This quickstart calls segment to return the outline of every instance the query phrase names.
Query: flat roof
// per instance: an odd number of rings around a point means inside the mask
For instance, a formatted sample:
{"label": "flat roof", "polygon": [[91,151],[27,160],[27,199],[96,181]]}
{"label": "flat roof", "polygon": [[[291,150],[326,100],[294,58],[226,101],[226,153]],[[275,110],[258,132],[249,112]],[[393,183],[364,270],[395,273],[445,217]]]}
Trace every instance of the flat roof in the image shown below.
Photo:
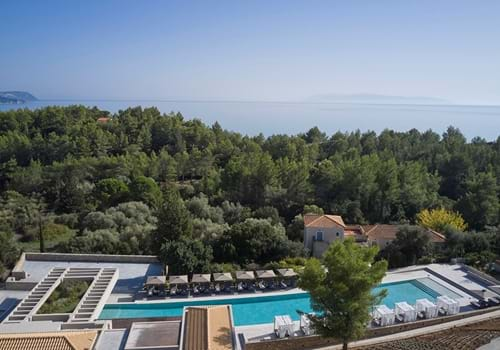
{"label": "flat roof", "polygon": [[163,269],[161,263],[136,263],[130,262],[126,263],[108,262],[65,261],[52,261],[26,260],[23,265],[23,270],[29,275],[22,281],[30,281],[37,282],[44,278],[51,269],[55,267],[61,267],[65,268],[70,267],[97,268],[117,268],[119,272],[119,276],[112,293],[128,293],[133,294],[142,289],[146,280],[147,276],[156,275],[161,275]]}
{"label": "flat roof", "polygon": [[7,317],[10,312],[14,309],[17,304],[29,294],[29,291],[15,290],[0,290],[0,322]]}
{"label": "flat roof", "polygon": [[160,348],[178,346],[179,342],[181,323],[180,321],[159,321],[155,322],[134,322],[129,332],[125,346],[125,350],[138,348],[142,349],[150,347],[155,347]]}
{"label": "flat roof", "polygon": [[124,350],[127,337],[128,331],[127,329],[111,329],[107,330],[103,330],[100,335],[93,350]]}

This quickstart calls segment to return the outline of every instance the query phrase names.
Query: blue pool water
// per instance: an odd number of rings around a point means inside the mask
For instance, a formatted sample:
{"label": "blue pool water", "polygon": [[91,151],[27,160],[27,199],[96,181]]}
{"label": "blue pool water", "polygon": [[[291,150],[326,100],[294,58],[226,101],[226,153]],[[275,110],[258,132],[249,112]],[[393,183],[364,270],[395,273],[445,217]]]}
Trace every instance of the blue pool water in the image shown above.
{"label": "blue pool water", "polygon": [[[272,323],[275,315],[289,314],[295,320],[299,320],[298,310],[305,312],[312,312],[309,295],[305,292],[301,293],[241,298],[218,299],[207,301],[189,301],[164,303],[124,304],[110,304],[105,306],[99,318],[102,319],[157,317],[175,317],[182,316],[183,308],[188,306],[232,304],[234,323],[237,326],[265,323]],[[432,301],[439,295],[447,291],[450,297],[457,297],[457,295],[443,286],[440,294],[426,284],[426,279],[412,280],[383,284],[375,288],[374,293],[387,288],[388,294],[382,303],[393,309],[395,302],[405,301],[413,305],[417,299],[426,298]]]}

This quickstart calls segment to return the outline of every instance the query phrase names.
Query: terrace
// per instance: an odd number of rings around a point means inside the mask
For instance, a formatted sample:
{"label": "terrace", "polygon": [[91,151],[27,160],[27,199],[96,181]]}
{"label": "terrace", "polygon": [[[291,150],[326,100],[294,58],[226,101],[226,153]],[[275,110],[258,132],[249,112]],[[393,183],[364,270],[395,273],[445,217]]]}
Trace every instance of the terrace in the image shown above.
{"label": "terrace", "polygon": [[[16,295],[23,300],[0,326],[4,333],[15,331],[19,322],[23,322],[23,331],[56,331],[70,327],[85,328],[112,325],[114,329],[102,333],[96,344],[96,349],[107,349],[112,344],[117,347],[128,348],[155,346],[179,347],[182,320],[185,310],[203,309],[209,306],[229,306],[234,346],[251,349],[252,344],[264,344],[278,340],[273,321],[276,316],[289,315],[292,323],[287,334],[291,336],[290,340],[297,341],[319,338],[305,329],[297,309],[307,313],[312,311],[308,294],[294,287],[296,275],[291,269],[247,271],[239,271],[233,275],[229,273],[202,274],[174,276],[163,276],[161,265],[151,257],[95,256],[37,254],[27,256],[18,265],[8,286],[25,288],[31,285],[30,290],[13,292],[1,291],[0,296]],[[453,305],[458,302],[459,314],[447,313],[443,316],[415,320],[411,317],[403,317],[383,327],[372,325],[369,330],[370,334],[379,335],[419,329],[430,325],[447,324],[465,318],[471,318],[481,314],[495,314],[495,308],[476,310],[470,302],[498,295],[498,282],[493,279],[463,265],[432,265],[416,266],[389,271],[378,288],[388,288],[389,294],[383,302],[387,309],[411,311],[418,299],[426,298],[432,303]],[[41,314],[39,310],[50,296],[66,280],[86,280],[91,284],[74,310],[61,313]],[[171,335],[166,339],[147,336],[161,329]],[[5,299],[3,303],[5,312],[13,306]],[[176,294],[170,293],[175,285]],[[452,299],[440,298],[440,294]],[[115,328],[126,327],[126,331]],[[40,274],[51,266],[44,275]]]}

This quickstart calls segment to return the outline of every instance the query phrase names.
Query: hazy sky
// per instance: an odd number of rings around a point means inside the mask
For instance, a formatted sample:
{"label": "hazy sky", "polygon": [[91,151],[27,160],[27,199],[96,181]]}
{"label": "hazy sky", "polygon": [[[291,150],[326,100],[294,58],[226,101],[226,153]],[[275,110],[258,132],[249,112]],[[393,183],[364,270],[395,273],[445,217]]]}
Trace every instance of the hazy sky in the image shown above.
{"label": "hazy sky", "polygon": [[0,16],[0,90],[28,90],[41,98],[118,99],[205,99],[240,100],[303,100],[313,95],[335,93],[373,93],[394,95],[439,97],[458,103],[483,103],[500,104],[500,1],[440,0],[292,1],[220,1],[166,1],[75,1],[20,1],[2,1]]}

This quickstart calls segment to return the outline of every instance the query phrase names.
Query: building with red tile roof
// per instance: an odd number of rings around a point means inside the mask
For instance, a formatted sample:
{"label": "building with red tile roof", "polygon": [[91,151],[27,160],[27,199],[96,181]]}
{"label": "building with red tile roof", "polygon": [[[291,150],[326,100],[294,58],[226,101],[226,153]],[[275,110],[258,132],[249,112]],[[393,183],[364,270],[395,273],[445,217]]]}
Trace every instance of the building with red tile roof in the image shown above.
{"label": "building with red tile roof", "polygon": [[[354,224],[346,225],[340,215],[329,215],[307,214],[304,217],[304,246],[316,257],[321,257],[324,252],[333,241],[350,237],[354,238],[356,242],[372,245],[377,245],[381,248],[383,248],[395,239],[401,225],[382,224],[368,225],[362,225]],[[445,239],[444,235],[433,230],[427,229],[426,231],[429,235],[432,243],[437,244],[444,243]]]}
{"label": "building with red tile roof", "polygon": [[97,119],[97,122],[100,123],[106,123],[110,121],[112,119],[108,117],[101,117]]}

